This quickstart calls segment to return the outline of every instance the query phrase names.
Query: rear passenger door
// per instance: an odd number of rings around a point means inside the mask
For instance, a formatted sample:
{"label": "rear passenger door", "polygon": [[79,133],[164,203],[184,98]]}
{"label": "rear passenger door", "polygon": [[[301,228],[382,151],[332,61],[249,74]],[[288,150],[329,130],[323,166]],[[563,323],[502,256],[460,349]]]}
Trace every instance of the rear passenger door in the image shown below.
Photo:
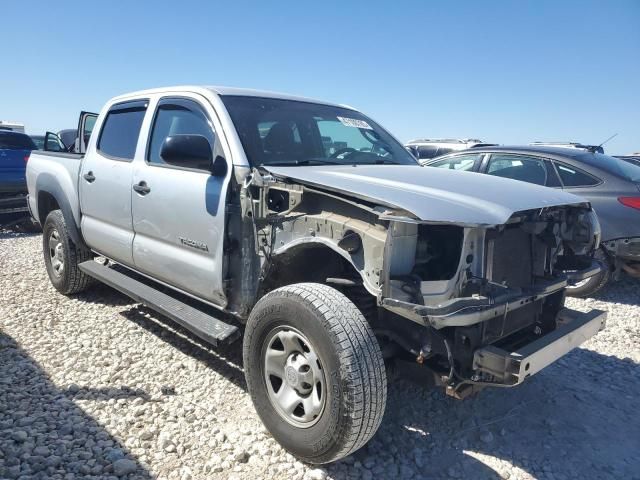
{"label": "rear passenger door", "polygon": [[89,149],[83,160],[79,181],[80,204],[82,213],[82,231],[85,241],[91,248],[112,259],[127,265],[133,266],[132,248],[133,238],[132,209],[132,189],[133,161],[136,155],[141,128],[148,104],[148,100],[137,100],[115,104],[110,107],[102,122],[97,140],[89,142]]}
{"label": "rear passenger door", "polygon": [[166,137],[201,136],[206,138],[211,149],[211,158],[225,163],[220,134],[221,130],[212,107],[205,98],[195,94],[162,97],[157,103],[149,131],[144,160],[137,162],[133,178],[133,227],[135,232],[133,255],[136,269],[174,287],[221,306],[226,303],[223,285],[223,251],[226,191],[231,172],[231,167],[222,175],[212,175],[212,164],[181,157],[168,160],[159,155]]}
{"label": "rear passenger door", "polygon": [[561,185],[555,170],[551,164],[547,159],[532,155],[505,153],[492,153],[483,163],[481,171],[487,174],[526,182],[549,187],[560,187]]}

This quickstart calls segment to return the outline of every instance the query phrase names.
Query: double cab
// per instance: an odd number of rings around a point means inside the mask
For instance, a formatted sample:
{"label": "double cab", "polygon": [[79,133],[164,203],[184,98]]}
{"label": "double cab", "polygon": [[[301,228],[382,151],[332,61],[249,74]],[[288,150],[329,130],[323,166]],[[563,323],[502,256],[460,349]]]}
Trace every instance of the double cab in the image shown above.
{"label": "double cab", "polygon": [[243,360],[248,389],[260,419],[278,442],[307,463],[327,463],[345,456],[363,446],[376,432],[385,410],[387,386],[385,363],[459,399],[484,388],[518,385],[597,333],[605,325],[605,312],[594,310],[583,313],[564,308],[566,285],[599,273],[601,266],[591,258],[599,243],[600,226],[588,201],[565,192],[501,178],[422,167],[400,142],[373,120],[351,107],[275,93],[231,88],[189,86],[141,91],[110,99],[99,114],[90,136],[81,131],[75,137],[87,140],[83,153],[33,152],[26,168],[31,215],[43,226],[44,260],[52,285],[64,295],[78,294],[98,279],[163,314],[211,344],[243,338]]}

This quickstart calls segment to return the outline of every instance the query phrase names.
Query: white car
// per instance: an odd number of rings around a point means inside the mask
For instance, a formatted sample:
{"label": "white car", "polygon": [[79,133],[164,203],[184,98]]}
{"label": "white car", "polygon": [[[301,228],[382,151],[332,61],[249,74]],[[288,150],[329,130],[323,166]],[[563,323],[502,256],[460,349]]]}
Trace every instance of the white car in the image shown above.
{"label": "white car", "polygon": [[406,142],[405,147],[419,160],[425,160],[430,159],[456,151],[482,146],[491,146],[495,144],[485,143],[478,139],[417,139]]}

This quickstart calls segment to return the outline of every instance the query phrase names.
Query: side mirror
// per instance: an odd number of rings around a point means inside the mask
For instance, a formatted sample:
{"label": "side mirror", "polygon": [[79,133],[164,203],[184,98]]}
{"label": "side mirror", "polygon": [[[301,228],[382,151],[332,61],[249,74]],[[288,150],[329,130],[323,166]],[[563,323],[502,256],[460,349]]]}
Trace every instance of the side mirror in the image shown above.
{"label": "side mirror", "polygon": [[213,159],[212,148],[207,138],[201,135],[180,134],[178,135],[168,136],[164,141],[160,150],[160,156],[165,163],[180,167],[197,169],[210,171],[213,167],[212,163]]}
{"label": "side mirror", "polygon": [[211,171],[212,175],[218,177],[225,177],[227,172],[227,163],[225,158],[219,155],[215,159],[212,166]]}

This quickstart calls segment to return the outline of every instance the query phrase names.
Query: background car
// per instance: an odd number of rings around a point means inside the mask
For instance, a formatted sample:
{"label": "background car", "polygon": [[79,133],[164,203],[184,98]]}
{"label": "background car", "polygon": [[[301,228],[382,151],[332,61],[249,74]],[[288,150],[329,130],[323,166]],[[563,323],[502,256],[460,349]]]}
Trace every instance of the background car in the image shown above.
{"label": "background car", "polygon": [[406,142],[405,146],[414,156],[420,160],[430,159],[444,155],[453,151],[457,151],[484,146],[496,145],[489,143],[485,143],[478,139],[417,139]]}
{"label": "background car", "polygon": [[31,151],[38,149],[32,140],[27,134],[1,129],[0,134],[0,225],[12,224],[30,219],[26,200],[27,188],[25,176],[26,166]]}
{"label": "background car", "polygon": [[605,153],[604,149],[602,145],[588,145],[577,142],[541,142],[533,142],[529,145],[536,146],[544,146],[555,147],[570,148],[586,150],[590,151],[594,153],[599,153],[603,154]]}
{"label": "background car", "polygon": [[581,148],[538,146],[493,146],[474,149],[453,153],[431,161],[423,162],[426,166],[489,174],[565,190],[583,197],[590,201],[598,215],[602,230],[602,243],[595,257],[608,267],[599,274],[574,285],[567,291],[576,297],[590,295],[604,286],[613,275],[617,277],[622,270],[635,277],[640,277],[640,165],[624,160]]}

